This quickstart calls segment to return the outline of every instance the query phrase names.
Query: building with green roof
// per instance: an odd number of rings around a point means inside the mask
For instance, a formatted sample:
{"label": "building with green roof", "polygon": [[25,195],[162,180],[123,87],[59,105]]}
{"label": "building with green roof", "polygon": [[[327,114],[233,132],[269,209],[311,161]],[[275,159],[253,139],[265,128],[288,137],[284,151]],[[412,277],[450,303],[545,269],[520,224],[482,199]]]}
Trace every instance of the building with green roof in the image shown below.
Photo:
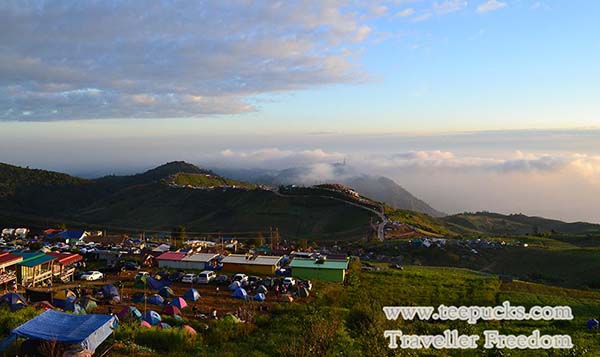
{"label": "building with green roof", "polygon": [[15,254],[23,257],[22,261],[18,263],[19,268],[17,272],[20,283],[24,286],[34,286],[48,281],[51,285],[53,271],[53,267],[56,257],[36,252],[15,252]]}
{"label": "building with green roof", "polygon": [[344,282],[346,272],[348,268],[348,260],[307,259],[294,258],[289,266],[291,268],[293,277],[303,279],[313,279],[337,282]]}

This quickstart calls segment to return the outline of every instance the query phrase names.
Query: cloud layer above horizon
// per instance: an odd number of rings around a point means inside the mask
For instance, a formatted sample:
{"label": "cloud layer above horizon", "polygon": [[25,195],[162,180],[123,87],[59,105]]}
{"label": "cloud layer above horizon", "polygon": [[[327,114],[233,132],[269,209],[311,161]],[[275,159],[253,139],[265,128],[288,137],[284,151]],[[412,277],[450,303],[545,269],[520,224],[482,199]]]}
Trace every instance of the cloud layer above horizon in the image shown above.
{"label": "cloud layer above horizon", "polygon": [[0,120],[53,120],[115,118],[191,117],[219,114],[235,114],[258,110],[256,96],[326,85],[362,81],[364,73],[352,58],[359,50],[358,45],[372,32],[369,27],[361,23],[362,17],[350,7],[327,1],[207,1],[128,1],[111,1],[74,2],[18,1],[0,2]]}

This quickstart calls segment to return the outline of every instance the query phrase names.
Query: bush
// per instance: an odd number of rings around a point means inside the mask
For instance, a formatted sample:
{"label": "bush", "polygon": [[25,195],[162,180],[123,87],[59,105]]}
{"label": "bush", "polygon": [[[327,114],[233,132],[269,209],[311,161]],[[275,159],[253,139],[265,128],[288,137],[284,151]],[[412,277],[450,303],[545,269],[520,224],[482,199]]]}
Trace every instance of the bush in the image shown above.
{"label": "bush", "polygon": [[3,306],[0,309],[0,335],[3,337],[7,337],[10,333],[11,330],[17,327],[30,320],[43,311],[37,310],[31,307],[27,307],[13,312],[7,306]]}
{"label": "bush", "polygon": [[197,336],[191,336],[190,334],[183,330],[175,328],[170,329],[146,328],[140,328],[134,336],[134,340],[136,344],[147,347],[160,352],[188,352],[194,350],[194,345]]}

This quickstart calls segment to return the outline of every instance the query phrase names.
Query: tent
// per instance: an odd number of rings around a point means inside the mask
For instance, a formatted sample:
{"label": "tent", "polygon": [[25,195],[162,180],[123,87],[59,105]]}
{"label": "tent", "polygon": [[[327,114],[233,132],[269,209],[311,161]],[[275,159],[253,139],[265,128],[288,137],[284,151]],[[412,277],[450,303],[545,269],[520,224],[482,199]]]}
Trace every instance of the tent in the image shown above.
{"label": "tent", "polygon": [[589,329],[595,329],[599,328],[599,321],[595,319],[589,319],[587,323],[588,330]]}
{"label": "tent", "polygon": [[177,306],[173,305],[169,305],[164,308],[163,313],[169,315],[173,316],[174,315],[181,315],[181,311],[180,310]]}
{"label": "tent", "polygon": [[259,293],[261,293],[265,294],[269,291],[268,290],[264,285],[260,285],[257,289],[256,291]]}
{"label": "tent", "polygon": [[137,292],[132,295],[132,302],[137,303],[142,303],[145,301],[146,297],[144,293],[142,292]]}
{"label": "tent", "polygon": [[152,325],[156,325],[162,321],[160,314],[159,315],[156,311],[150,310],[149,310],[143,315],[143,319],[147,322]]}
{"label": "tent", "polygon": [[200,299],[200,297],[201,297],[199,293],[196,289],[190,288],[192,289],[187,290],[183,297],[185,300],[194,302]]}
{"label": "tent", "polygon": [[65,301],[66,301],[68,297],[76,297],[75,293],[68,289],[64,289],[57,292],[53,295],[53,299],[52,303],[56,306],[60,308],[64,308]]}
{"label": "tent", "polygon": [[248,295],[245,289],[241,288],[238,288],[233,292],[232,297],[240,299],[248,300]]}
{"label": "tent", "polygon": [[142,317],[142,313],[134,306],[130,306],[123,308],[117,315],[117,316],[120,320],[124,320],[128,318],[141,319]]}
{"label": "tent", "polygon": [[164,298],[170,298],[175,296],[174,292],[173,291],[170,287],[166,286],[165,286],[159,290],[159,295],[163,297]]}
{"label": "tent", "polygon": [[24,307],[27,306],[26,300],[22,295],[15,293],[7,293],[0,298],[0,303],[7,303],[11,310],[11,311],[15,311]]}
{"label": "tent", "polygon": [[107,299],[115,296],[119,296],[119,292],[117,288],[113,285],[112,284],[108,284],[103,286],[102,287],[100,290],[102,293],[104,298]]}
{"label": "tent", "polygon": [[197,333],[195,329],[194,329],[189,325],[184,325],[180,328],[183,330],[191,334],[192,335],[196,335]]}
{"label": "tent", "polygon": [[72,312],[78,314],[85,313],[82,308],[77,302],[76,304],[76,298],[72,296],[67,298],[63,305],[63,310],[66,311]]}
{"label": "tent", "polygon": [[233,281],[228,287],[228,288],[230,291],[234,291],[241,287],[241,285],[239,281]]}
{"label": "tent", "polygon": [[179,308],[180,309],[182,309],[188,306],[187,302],[182,298],[180,297],[176,297],[178,298],[174,298],[171,302],[171,305],[173,305]]}
{"label": "tent", "polygon": [[115,286],[111,284],[108,284],[101,287],[100,291],[104,299],[110,301],[108,302],[113,303],[117,304],[121,302],[121,298],[118,290]]}
{"label": "tent", "polygon": [[300,287],[299,289],[298,287],[297,293],[298,297],[300,297],[304,298],[309,296],[309,291],[304,287]]}
{"label": "tent", "polygon": [[258,293],[254,296],[253,300],[256,301],[262,302],[266,300],[266,297],[264,293]]}
{"label": "tent", "polygon": [[54,309],[55,307],[47,301],[40,301],[32,304],[30,305],[36,308],[44,309],[46,310],[50,309]]}
{"label": "tent", "polygon": [[156,305],[160,305],[164,304],[164,298],[161,296],[157,294],[153,294],[147,299],[148,303]]}
{"label": "tent", "polygon": [[87,300],[83,301],[81,305],[84,310],[88,313],[89,313],[96,309],[97,307],[97,302],[91,299],[85,299]]}
{"label": "tent", "polygon": [[112,334],[113,330],[116,326],[116,317],[109,315],[101,315],[97,314],[83,315],[76,315],[64,313],[52,310],[48,310],[11,331],[11,338],[21,337],[38,340],[55,341],[69,345],[78,345],[87,350],[94,351],[105,340]]}
{"label": "tent", "polygon": [[162,289],[162,288],[170,285],[171,283],[165,280],[160,280],[150,276],[147,276],[142,278],[142,280],[145,280],[148,287],[153,290],[158,290]]}
{"label": "tent", "polygon": [[168,324],[163,322],[161,322],[157,325],[162,329],[169,329],[172,327]]}
{"label": "tent", "polygon": [[143,327],[150,328],[153,326],[147,322],[148,321],[143,320],[140,322],[140,326]]}

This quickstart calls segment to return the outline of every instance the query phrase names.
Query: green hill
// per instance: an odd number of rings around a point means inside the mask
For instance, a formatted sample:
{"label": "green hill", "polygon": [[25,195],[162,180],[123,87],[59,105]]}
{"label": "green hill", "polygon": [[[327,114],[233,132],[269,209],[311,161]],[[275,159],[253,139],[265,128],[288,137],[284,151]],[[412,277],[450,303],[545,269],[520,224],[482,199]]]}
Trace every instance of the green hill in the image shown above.
{"label": "green hill", "polygon": [[[62,174],[41,170],[34,170],[8,165],[0,165],[0,224],[17,225],[21,224],[38,228],[44,228],[51,224],[66,223],[72,226],[80,226],[118,230],[157,230],[170,232],[174,226],[183,225],[188,232],[209,232],[218,231],[229,232],[263,230],[277,226],[284,238],[329,239],[344,239],[361,238],[368,232],[371,215],[369,211],[338,201],[321,197],[284,197],[251,184],[220,177],[211,172],[183,162],[172,162],[141,174],[129,176],[109,176],[94,180],[86,180]],[[173,180],[183,186],[238,186],[244,189],[210,189],[200,190],[173,186]]]}
{"label": "green hill", "polygon": [[585,235],[589,234],[600,235],[600,225],[596,224],[581,222],[567,223],[562,221],[537,217],[533,217],[520,214],[502,215],[502,214],[487,212],[478,212],[476,213],[464,213],[440,218],[448,227],[448,228],[457,232],[466,234],[473,233],[479,233],[491,235],[514,235],[537,234],[550,234],[554,235],[558,234]]}

